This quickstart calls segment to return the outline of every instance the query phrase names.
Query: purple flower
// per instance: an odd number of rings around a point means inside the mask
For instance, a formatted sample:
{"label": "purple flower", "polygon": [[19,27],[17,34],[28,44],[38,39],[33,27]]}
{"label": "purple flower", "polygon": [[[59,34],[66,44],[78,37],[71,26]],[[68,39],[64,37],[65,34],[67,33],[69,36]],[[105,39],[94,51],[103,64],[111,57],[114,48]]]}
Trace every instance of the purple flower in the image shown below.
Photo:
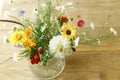
{"label": "purple flower", "polygon": [[25,10],[22,9],[18,11],[18,15],[20,16],[24,15],[25,11]]}

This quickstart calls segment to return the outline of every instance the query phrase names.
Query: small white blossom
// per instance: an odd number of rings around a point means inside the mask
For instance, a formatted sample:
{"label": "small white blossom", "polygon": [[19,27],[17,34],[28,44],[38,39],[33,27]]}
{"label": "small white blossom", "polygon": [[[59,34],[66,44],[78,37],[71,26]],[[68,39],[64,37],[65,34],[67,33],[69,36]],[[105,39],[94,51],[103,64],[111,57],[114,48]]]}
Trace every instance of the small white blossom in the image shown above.
{"label": "small white blossom", "polygon": [[46,28],[47,24],[44,24],[42,27],[41,31],[44,32],[44,31],[47,27]]}
{"label": "small white blossom", "polygon": [[55,10],[62,11],[60,12],[64,13],[65,7],[65,5],[61,6],[57,6],[56,5]]}
{"label": "small white blossom", "polygon": [[95,26],[93,22],[91,22],[90,26],[92,29],[96,29],[93,27]]}
{"label": "small white blossom", "polygon": [[35,9],[37,8],[33,8],[33,12],[32,10],[33,15],[36,15],[38,12],[39,11]]}
{"label": "small white blossom", "polygon": [[105,25],[108,25],[108,22],[106,22]]}
{"label": "small white blossom", "polygon": [[5,11],[4,14],[4,18],[7,18],[5,19],[10,18],[7,16],[11,14],[7,11]]}
{"label": "small white blossom", "polygon": [[61,7],[60,6],[56,6],[55,9],[56,10],[60,11]]}
{"label": "small white blossom", "polygon": [[111,26],[110,31],[112,33],[116,36],[117,36],[117,31],[113,28]]}
{"label": "small white blossom", "polygon": [[73,4],[72,0],[71,2],[67,2],[67,6],[72,6]]}
{"label": "small white blossom", "polygon": [[65,7],[65,5],[61,6],[61,12],[64,13]]}
{"label": "small white blossom", "polygon": [[13,56],[13,61],[17,62],[17,61],[21,59],[20,55],[18,53],[14,53]]}
{"label": "small white blossom", "polygon": [[4,35],[3,38],[3,44],[6,44],[7,36],[8,35]]}
{"label": "small white blossom", "polygon": [[42,5],[42,8],[46,8],[46,4],[44,2]]}
{"label": "small white blossom", "polygon": [[78,46],[80,38],[78,36],[74,41],[76,48]]}
{"label": "small white blossom", "polygon": [[13,4],[13,0],[8,0],[8,1],[9,6],[12,2]]}
{"label": "small white blossom", "polygon": [[100,44],[101,43],[100,39],[97,38],[98,44]]}

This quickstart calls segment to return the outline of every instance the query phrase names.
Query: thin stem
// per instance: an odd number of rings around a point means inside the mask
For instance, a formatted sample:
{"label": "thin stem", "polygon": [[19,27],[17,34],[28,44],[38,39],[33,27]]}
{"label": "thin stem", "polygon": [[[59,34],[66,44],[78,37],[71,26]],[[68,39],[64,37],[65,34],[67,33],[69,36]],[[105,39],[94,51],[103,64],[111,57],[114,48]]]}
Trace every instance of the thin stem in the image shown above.
{"label": "thin stem", "polygon": [[6,22],[18,24],[22,26],[25,26],[21,23],[16,21],[10,20],[0,20],[0,22]]}

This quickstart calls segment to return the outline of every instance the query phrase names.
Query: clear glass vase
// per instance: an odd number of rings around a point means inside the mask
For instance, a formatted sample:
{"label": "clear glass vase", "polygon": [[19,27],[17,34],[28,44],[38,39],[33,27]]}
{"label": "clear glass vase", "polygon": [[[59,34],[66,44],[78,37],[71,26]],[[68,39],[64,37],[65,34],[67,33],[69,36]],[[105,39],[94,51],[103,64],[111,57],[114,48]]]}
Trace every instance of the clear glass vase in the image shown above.
{"label": "clear glass vase", "polygon": [[47,80],[45,79],[52,79],[60,75],[64,69],[65,65],[65,58],[60,59],[62,58],[53,58],[49,60],[48,61],[46,66],[41,65],[40,63],[38,64],[32,65],[31,63],[30,67],[33,73],[39,77],[39,78]]}

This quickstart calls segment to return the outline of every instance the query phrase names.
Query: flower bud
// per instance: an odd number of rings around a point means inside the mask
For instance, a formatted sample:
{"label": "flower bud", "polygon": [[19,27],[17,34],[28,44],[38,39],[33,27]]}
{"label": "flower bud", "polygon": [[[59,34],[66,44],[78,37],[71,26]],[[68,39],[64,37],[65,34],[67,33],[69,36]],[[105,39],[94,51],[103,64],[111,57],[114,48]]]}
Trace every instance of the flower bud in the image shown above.
{"label": "flower bud", "polygon": [[44,48],[40,47],[38,49],[38,54],[42,54],[43,53],[43,49]]}

